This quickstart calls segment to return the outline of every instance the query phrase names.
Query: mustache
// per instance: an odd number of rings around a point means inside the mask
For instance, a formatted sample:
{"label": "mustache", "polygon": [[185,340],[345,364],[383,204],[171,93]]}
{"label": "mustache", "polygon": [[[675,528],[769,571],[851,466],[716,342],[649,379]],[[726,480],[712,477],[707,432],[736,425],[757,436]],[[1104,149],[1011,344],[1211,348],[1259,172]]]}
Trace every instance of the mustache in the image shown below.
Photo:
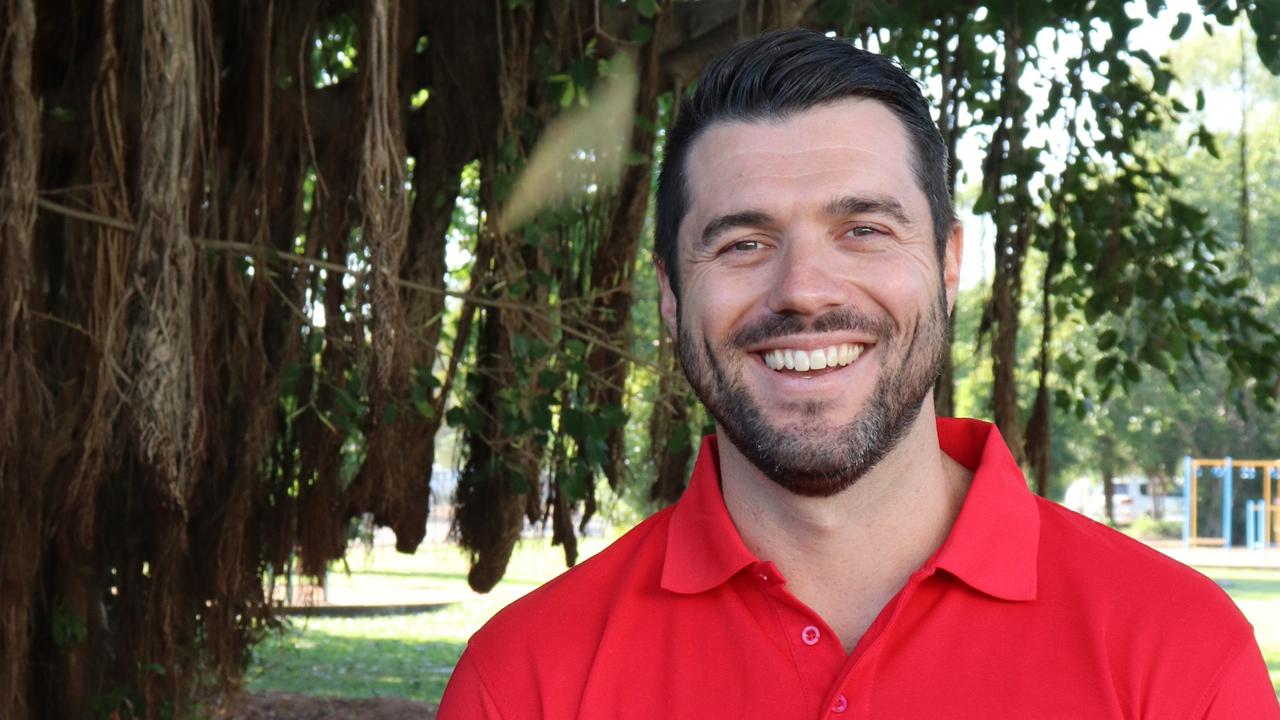
{"label": "mustache", "polygon": [[886,317],[876,317],[847,308],[839,308],[809,320],[795,314],[773,314],[740,329],[729,339],[730,345],[743,346],[761,343],[780,337],[795,334],[846,331],[870,334],[880,341],[887,340],[893,333],[893,322]]}

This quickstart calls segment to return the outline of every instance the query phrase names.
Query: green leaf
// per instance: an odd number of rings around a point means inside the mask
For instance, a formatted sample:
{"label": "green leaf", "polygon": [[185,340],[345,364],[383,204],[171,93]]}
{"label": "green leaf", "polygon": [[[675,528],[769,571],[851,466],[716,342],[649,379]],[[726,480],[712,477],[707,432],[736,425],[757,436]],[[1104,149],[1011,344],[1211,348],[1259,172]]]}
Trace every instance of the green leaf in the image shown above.
{"label": "green leaf", "polygon": [[563,380],[561,374],[552,370],[544,369],[539,372],[537,378],[538,386],[546,390],[555,390],[559,388]]}
{"label": "green leaf", "polygon": [[1153,78],[1153,88],[1155,92],[1161,95],[1167,95],[1173,77],[1171,73],[1159,67],[1152,68]]}
{"label": "green leaf", "polygon": [[435,410],[433,404],[423,401],[415,401],[413,404],[415,410],[425,419],[429,420],[435,418]]}
{"label": "green leaf", "polygon": [[280,384],[280,393],[283,395],[292,395],[295,391],[303,369],[301,363],[296,362],[288,364],[281,372],[279,378]]}
{"label": "green leaf", "polygon": [[84,643],[87,639],[87,626],[84,620],[69,607],[65,605],[60,605],[51,612],[49,623],[51,638],[55,647],[60,651],[64,651],[74,644]]}
{"label": "green leaf", "polygon": [[1116,345],[1119,336],[1117,331],[1113,329],[1108,329],[1101,334],[1098,339],[1097,346],[1100,351],[1105,351],[1109,350]]}
{"label": "green leaf", "polygon": [[306,349],[308,357],[312,358],[319,354],[323,350],[324,339],[322,331],[312,327],[307,334]]}
{"label": "green leaf", "polygon": [[647,23],[638,23],[632,28],[631,41],[637,44],[645,44],[653,37],[653,26]]}
{"label": "green leaf", "polygon": [[447,411],[445,416],[446,422],[450,427],[466,427],[468,419],[468,414],[466,410],[459,406],[455,406]]}
{"label": "green leaf", "polygon": [[635,0],[635,6],[638,13],[646,19],[652,18],[656,15],[658,8],[656,0]]}
{"label": "green leaf", "polygon": [[615,427],[625,425],[627,418],[625,410],[620,406],[608,406],[599,409],[598,418],[604,428]]}
{"label": "green leaf", "polygon": [[989,213],[995,206],[995,197],[991,192],[983,191],[975,202],[973,209],[973,214],[978,215]]}
{"label": "green leaf", "polygon": [[1107,381],[1115,370],[1119,363],[1119,359],[1114,356],[1106,356],[1101,359],[1095,367],[1095,379],[1100,382]]}
{"label": "green leaf", "polygon": [[1130,360],[1126,360],[1123,365],[1123,371],[1126,379],[1132,383],[1138,383],[1141,379],[1141,372],[1139,366],[1134,362]]}
{"label": "green leaf", "polygon": [[1210,155],[1216,159],[1220,159],[1220,153],[1214,135],[1202,124],[1193,136],[1193,141],[1201,145]]}
{"label": "green leaf", "polygon": [[359,436],[360,432],[358,427],[351,417],[343,413],[340,412],[331,414],[332,421],[342,429],[348,438],[355,438]]}
{"label": "green leaf", "polygon": [[1170,34],[1170,38],[1175,41],[1181,39],[1189,29],[1192,19],[1189,13],[1183,12],[1178,14],[1175,24]]}
{"label": "green leaf", "polygon": [[544,403],[536,406],[531,409],[531,423],[534,427],[546,432],[551,432],[553,423],[553,418],[550,406]]}
{"label": "green leaf", "polygon": [[354,398],[345,388],[334,385],[333,387],[338,404],[348,413],[352,415],[357,416],[361,414],[363,410],[363,405]]}
{"label": "green leaf", "polygon": [[1274,75],[1280,76],[1280,8],[1276,3],[1260,1],[1252,4],[1248,11],[1249,21],[1255,34],[1257,54],[1267,69]]}
{"label": "green leaf", "polygon": [[586,428],[586,418],[583,412],[575,408],[566,408],[562,410],[560,418],[560,431],[575,437],[582,437]]}
{"label": "green leaf", "polygon": [[513,135],[507,135],[499,149],[499,158],[500,162],[509,165],[515,164],[519,158],[519,148],[517,138]]}

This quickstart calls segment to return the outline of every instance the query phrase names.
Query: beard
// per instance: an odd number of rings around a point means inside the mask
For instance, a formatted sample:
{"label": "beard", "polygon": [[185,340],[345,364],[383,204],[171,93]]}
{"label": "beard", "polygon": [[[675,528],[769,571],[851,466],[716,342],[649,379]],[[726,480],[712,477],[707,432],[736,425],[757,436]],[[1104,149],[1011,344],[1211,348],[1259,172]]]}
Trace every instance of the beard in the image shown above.
{"label": "beard", "polygon": [[[822,498],[846,490],[884,458],[911,427],[940,372],[946,348],[946,308],[942,292],[932,310],[924,312],[906,332],[895,332],[895,324],[887,317],[874,317],[849,309],[838,309],[808,321],[794,315],[774,315],[736,332],[717,349],[705,338],[693,338],[687,322],[678,322],[677,354],[692,388],[734,446],[767,477],[791,493]],[[843,331],[867,333],[876,339],[875,349],[881,354],[881,368],[868,402],[849,423],[834,429],[822,418],[826,402],[809,400],[795,405],[803,419],[783,425],[773,423],[745,385],[742,359],[730,364],[723,357],[743,357],[743,347],[790,334]]]}

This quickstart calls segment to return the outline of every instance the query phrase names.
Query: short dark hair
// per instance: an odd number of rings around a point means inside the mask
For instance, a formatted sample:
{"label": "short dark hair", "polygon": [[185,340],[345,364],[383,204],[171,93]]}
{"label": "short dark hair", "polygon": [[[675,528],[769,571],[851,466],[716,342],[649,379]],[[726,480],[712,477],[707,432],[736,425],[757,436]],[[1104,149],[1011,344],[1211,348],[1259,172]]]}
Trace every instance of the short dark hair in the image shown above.
{"label": "short dark hair", "polygon": [[691,145],[713,123],[727,121],[757,122],[780,119],[821,105],[852,97],[870,98],[884,103],[904,124],[912,146],[911,165],[919,185],[929,202],[938,257],[943,255],[954,216],[949,186],[947,149],[918,83],[890,58],[856,48],[848,42],[807,30],[794,29],[772,32],[744,41],[713,61],[702,74],[694,92],[682,101],[676,120],[666,136],[663,161],[656,192],[655,255],[663,267],[678,299],[679,283],[677,248],[679,226],[688,210],[690,196],[685,165]]}

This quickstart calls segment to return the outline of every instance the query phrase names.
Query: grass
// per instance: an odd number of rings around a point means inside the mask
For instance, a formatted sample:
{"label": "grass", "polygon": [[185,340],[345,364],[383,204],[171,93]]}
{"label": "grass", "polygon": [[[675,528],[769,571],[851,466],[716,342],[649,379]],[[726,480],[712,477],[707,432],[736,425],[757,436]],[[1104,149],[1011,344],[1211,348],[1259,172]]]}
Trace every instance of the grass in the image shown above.
{"label": "grass", "polygon": [[[330,589],[341,590],[357,583],[367,597],[394,592],[403,595],[407,584],[429,588],[433,596],[449,595],[466,599],[437,611],[401,615],[345,618],[291,618],[289,630],[270,637],[256,648],[247,676],[249,690],[273,690],[320,696],[355,697],[391,696],[438,704],[451,672],[471,635],[501,608],[565,570],[562,550],[550,547],[547,540],[524,540],[516,548],[504,580],[488,595],[473,594],[466,586],[467,559],[452,545],[424,544],[414,556],[401,555],[386,547],[369,553],[357,549],[348,556],[349,577],[339,564],[329,579]],[[582,559],[605,547],[607,540],[587,537],[579,544]]]}
{"label": "grass", "polygon": [[[394,696],[433,704],[438,703],[453,667],[471,635],[498,610],[564,570],[562,552],[544,540],[524,540],[517,547],[505,578],[489,595],[472,594],[466,587],[467,560],[453,545],[425,544],[413,557],[380,548],[371,554],[356,550],[348,557],[349,577],[338,567],[328,583],[335,590],[357,585],[367,595],[406,591],[406,587],[426,587],[433,593],[467,598],[441,610],[407,615],[347,618],[292,618],[290,629],[258,646],[248,674],[249,690],[274,690],[321,696],[358,697]],[[1204,572],[1224,587],[1253,624],[1278,695],[1280,691],[1280,570],[1211,568]],[[600,538],[587,538],[580,548],[583,559],[603,548],[608,542]]]}
{"label": "grass", "polygon": [[1223,586],[1252,624],[1269,670],[1273,686],[1280,697],[1280,570],[1273,570],[1211,568],[1203,570],[1207,575]]}

